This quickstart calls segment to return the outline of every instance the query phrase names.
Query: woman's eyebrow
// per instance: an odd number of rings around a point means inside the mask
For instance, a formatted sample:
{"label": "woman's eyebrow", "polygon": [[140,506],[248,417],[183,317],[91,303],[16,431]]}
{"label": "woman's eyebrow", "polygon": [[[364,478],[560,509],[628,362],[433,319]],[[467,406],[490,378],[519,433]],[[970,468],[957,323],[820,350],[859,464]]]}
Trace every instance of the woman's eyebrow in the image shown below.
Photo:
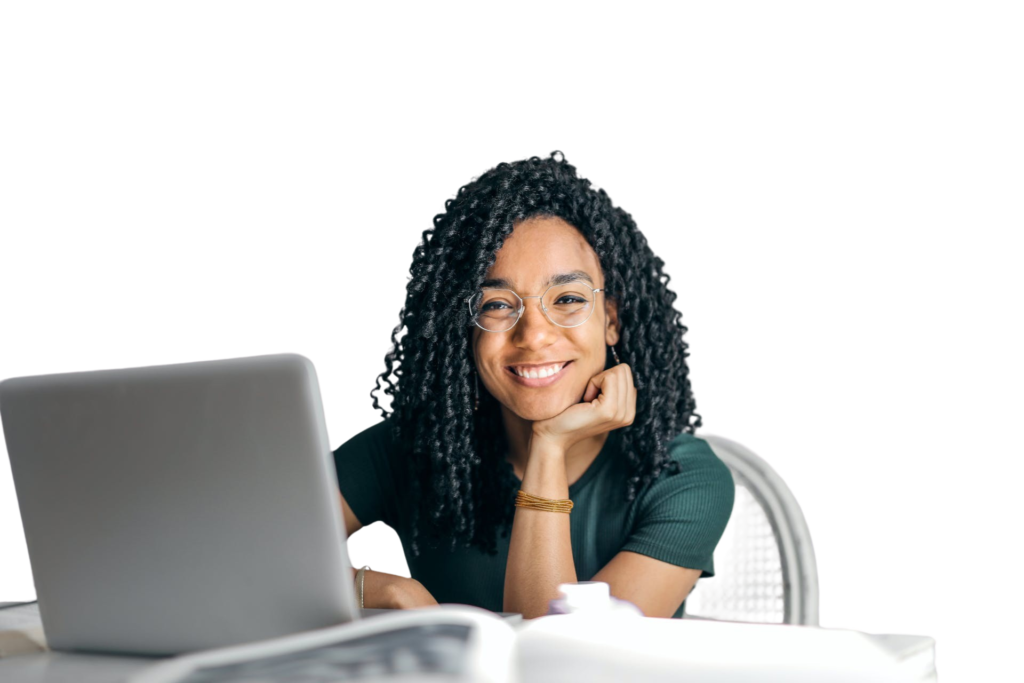
{"label": "woman's eyebrow", "polygon": [[[588,283],[593,287],[593,280],[589,274],[581,270],[558,274],[551,277],[547,283],[547,287],[564,284],[577,280],[582,280]],[[514,289],[511,282],[504,278],[491,278],[485,280],[481,286],[485,288],[495,288]]]}

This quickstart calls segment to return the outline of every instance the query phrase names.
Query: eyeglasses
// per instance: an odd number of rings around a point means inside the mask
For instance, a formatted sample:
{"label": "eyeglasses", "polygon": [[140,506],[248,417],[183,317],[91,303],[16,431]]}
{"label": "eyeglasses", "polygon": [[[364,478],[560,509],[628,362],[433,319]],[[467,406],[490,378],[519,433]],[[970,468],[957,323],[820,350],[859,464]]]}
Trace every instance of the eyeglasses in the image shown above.
{"label": "eyeglasses", "polygon": [[597,293],[606,291],[602,289],[595,289],[578,280],[552,286],[541,295],[521,297],[512,290],[484,288],[467,299],[472,320],[480,328],[490,332],[504,332],[515,326],[525,309],[524,300],[528,298],[541,298],[541,309],[550,322],[560,327],[571,328],[581,325],[587,321],[593,312]]}

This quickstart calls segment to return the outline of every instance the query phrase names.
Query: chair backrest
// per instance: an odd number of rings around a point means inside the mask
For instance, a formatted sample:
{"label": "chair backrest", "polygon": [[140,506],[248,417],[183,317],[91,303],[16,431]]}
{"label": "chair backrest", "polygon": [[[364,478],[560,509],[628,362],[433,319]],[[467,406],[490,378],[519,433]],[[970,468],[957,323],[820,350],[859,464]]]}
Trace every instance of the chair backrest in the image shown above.
{"label": "chair backrest", "polygon": [[683,618],[808,625],[818,626],[818,579],[813,547],[805,519],[792,493],[775,471],[762,459],[738,443],[718,436],[702,435],[717,455],[731,470],[736,486],[735,504],[730,520],[714,553],[715,576],[698,582],[686,600]]}

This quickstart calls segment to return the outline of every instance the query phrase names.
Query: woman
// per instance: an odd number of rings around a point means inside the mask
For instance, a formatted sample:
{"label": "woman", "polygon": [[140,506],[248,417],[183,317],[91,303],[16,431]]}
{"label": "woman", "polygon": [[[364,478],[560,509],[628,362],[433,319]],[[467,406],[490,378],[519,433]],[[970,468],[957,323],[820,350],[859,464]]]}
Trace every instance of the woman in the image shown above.
{"label": "woman", "polygon": [[[701,423],[688,381],[686,331],[662,266],[631,218],[555,152],[549,157],[501,164],[460,189],[415,250],[405,305],[371,399],[385,418],[334,451],[347,533],[381,519],[400,534],[413,579],[368,571],[359,577],[365,607],[416,607],[442,602],[467,604],[534,617],[545,614],[561,583],[588,580],[607,581],[614,596],[633,602],[648,616],[681,616],[684,600],[699,577],[713,576],[712,554],[731,513],[735,488],[729,470],[693,432]],[[391,413],[377,403],[381,385],[392,400]]]}

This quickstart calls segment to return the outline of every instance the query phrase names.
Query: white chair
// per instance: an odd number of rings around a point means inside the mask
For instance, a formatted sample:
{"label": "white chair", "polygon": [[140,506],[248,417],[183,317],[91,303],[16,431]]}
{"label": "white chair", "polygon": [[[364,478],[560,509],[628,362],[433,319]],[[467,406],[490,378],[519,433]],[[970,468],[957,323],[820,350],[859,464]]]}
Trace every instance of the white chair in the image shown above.
{"label": "white chair", "polygon": [[813,547],[805,519],[792,493],[775,471],[762,459],[740,444],[721,437],[700,435],[731,470],[736,486],[736,495],[732,515],[714,554],[715,577],[699,581],[686,599],[683,618],[818,626],[818,579]]}

